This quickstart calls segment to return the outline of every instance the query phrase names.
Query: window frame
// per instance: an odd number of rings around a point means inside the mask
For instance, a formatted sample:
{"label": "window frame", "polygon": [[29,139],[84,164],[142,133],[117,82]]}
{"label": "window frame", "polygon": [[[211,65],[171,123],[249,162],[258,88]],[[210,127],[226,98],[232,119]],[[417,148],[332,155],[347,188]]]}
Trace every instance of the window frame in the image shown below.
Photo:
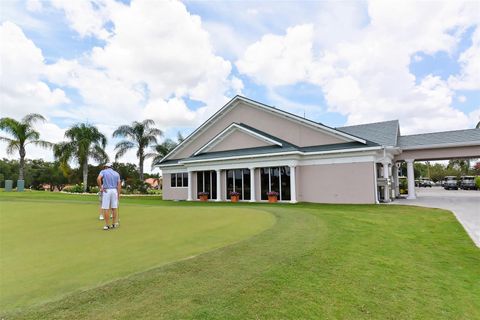
{"label": "window frame", "polygon": [[[174,173],[170,173],[170,188],[188,188],[189,183],[188,178],[188,172],[176,172]],[[178,184],[180,178],[181,185],[178,185]],[[173,182],[175,182],[175,185],[173,185]],[[187,182],[185,186],[185,181]]]}

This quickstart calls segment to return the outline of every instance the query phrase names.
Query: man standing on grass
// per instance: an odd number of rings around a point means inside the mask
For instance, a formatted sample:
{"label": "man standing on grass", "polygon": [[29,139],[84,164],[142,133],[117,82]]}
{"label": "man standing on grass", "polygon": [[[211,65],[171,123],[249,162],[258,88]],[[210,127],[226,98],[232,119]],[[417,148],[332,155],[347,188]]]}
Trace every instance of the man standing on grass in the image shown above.
{"label": "man standing on grass", "polygon": [[[108,230],[112,228],[118,227],[117,211],[119,198],[121,191],[121,184],[120,175],[110,167],[113,165],[110,163],[104,164],[104,169],[100,172],[97,178],[97,183],[99,188],[102,195],[102,207],[105,223],[104,230]],[[110,217],[109,210],[111,209],[113,217],[111,226],[109,222]]]}

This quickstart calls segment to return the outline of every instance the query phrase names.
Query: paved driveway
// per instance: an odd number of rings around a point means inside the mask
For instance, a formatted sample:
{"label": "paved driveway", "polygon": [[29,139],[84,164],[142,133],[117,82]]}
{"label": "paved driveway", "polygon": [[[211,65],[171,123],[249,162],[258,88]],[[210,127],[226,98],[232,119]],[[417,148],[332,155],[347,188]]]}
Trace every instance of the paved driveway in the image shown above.
{"label": "paved driveway", "polygon": [[416,188],[417,194],[417,199],[413,200],[401,199],[396,200],[391,204],[416,205],[451,210],[477,246],[480,247],[480,191],[464,190],[445,190],[439,187],[435,187],[431,188]]}

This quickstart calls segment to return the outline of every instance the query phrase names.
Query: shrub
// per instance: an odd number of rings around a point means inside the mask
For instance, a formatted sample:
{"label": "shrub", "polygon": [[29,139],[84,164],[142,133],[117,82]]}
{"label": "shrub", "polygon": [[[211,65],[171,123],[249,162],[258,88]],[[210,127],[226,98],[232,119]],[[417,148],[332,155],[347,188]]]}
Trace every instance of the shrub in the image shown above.
{"label": "shrub", "polygon": [[83,193],[83,185],[81,184],[75,184],[75,185],[67,187],[66,186],[63,190],[64,192],[77,193]]}
{"label": "shrub", "polygon": [[480,176],[478,176],[475,178],[475,182],[477,189],[480,189]]}
{"label": "shrub", "polygon": [[231,197],[232,196],[238,196],[241,194],[238,192],[233,191],[229,193]]}

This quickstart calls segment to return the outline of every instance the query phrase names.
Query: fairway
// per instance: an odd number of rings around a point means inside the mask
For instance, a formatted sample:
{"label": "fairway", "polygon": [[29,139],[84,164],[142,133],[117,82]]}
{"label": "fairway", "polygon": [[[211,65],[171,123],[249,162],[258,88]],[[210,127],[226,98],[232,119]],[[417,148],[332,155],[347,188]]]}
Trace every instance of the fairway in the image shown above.
{"label": "fairway", "polygon": [[96,197],[70,196],[48,193],[0,194],[2,258],[2,317],[8,319],[325,319],[480,319],[480,252],[451,213],[443,210],[395,205],[358,205],[211,203],[162,201],[154,198],[131,198],[122,200],[121,229],[103,232],[97,216]]}
{"label": "fairway", "polygon": [[0,203],[0,242],[1,248],[0,265],[1,271],[0,286],[1,290],[0,309],[4,312],[14,308],[28,306],[56,299],[73,292],[98,286],[107,282],[174,261],[186,258],[242,240],[271,226],[274,222],[273,216],[265,212],[253,209],[213,208],[205,206],[201,208],[181,207],[164,207],[135,204],[127,204],[121,207],[121,228],[114,230],[102,231],[103,222],[98,220],[98,204],[82,201],[43,201],[11,199]]}

